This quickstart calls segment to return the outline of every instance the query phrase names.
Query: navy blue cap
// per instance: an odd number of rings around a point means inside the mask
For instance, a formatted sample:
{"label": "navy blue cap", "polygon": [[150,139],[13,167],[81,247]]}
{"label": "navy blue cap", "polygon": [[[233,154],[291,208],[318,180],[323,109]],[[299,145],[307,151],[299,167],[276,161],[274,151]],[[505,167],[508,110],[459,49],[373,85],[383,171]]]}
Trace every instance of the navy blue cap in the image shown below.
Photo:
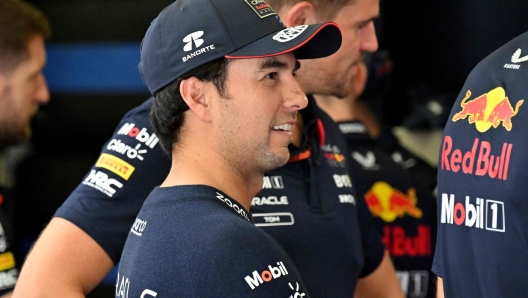
{"label": "navy blue cap", "polygon": [[332,23],[299,26],[291,28],[285,27],[274,10],[263,0],[177,0],[162,11],[149,27],[141,45],[141,60],[139,70],[151,93],[153,94],[169,84],[180,76],[197,67],[222,57],[239,59],[268,57],[293,52],[297,59],[308,59],[325,57],[337,51],[341,44],[341,33],[336,24]]}

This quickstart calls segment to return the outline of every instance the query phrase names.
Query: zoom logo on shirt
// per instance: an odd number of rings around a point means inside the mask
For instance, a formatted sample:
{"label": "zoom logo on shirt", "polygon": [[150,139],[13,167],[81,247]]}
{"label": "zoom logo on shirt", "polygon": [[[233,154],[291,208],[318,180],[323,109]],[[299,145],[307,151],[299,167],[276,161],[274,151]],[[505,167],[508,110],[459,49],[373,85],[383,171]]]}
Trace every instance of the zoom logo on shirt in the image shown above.
{"label": "zoom logo on shirt", "polygon": [[464,225],[468,227],[474,227],[478,229],[484,229],[497,232],[505,232],[505,211],[504,202],[493,200],[485,200],[481,198],[476,198],[476,203],[474,204],[470,203],[470,196],[465,196],[465,205],[460,202],[454,203],[455,199],[454,194],[450,194],[442,193],[441,216],[441,223],[448,224],[455,224],[459,226]]}
{"label": "zoom logo on shirt", "polygon": [[268,267],[269,270],[264,270],[259,274],[257,270],[253,271],[251,276],[247,275],[244,279],[252,290],[253,290],[257,287],[265,282],[269,282],[273,280],[282,276],[288,275],[288,271],[287,271],[285,266],[284,266],[283,262],[277,262],[278,267],[274,267],[270,265]]}

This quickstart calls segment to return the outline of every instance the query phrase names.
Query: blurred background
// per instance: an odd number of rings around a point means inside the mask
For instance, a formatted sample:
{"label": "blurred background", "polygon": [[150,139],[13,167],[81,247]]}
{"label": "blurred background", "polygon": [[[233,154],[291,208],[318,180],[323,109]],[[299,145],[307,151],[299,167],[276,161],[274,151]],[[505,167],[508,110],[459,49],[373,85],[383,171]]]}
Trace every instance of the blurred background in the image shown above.
{"label": "blurred background", "polygon": [[[48,62],[45,71],[51,94],[51,102],[42,108],[33,123],[34,135],[30,144],[10,149],[0,154],[0,185],[12,186],[17,200],[5,207],[14,219],[20,246],[27,252],[56,210],[82,179],[97,158],[102,145],[109,137],[120,119],[127,111],[148,99],[149,94],[137,70],[140,42],[152,19],[173,0],[28,0],[48,16],[52,26],[52,37],[47,43]],[[381,18],[376,22],[381,50],[365,58],[370,69],[368,86],[364,97],[382,125],[392,128],[404,146],[434,165],[437,157],[441,134],[452,106],[469,72],[482,59],[504,43],[527,30],[528,1],[514,0],[509,1],[487,0],[397,1],[381,0]],[[105,291],[113,290],[115,278],[112,274],[88,297],[97,297]]]}

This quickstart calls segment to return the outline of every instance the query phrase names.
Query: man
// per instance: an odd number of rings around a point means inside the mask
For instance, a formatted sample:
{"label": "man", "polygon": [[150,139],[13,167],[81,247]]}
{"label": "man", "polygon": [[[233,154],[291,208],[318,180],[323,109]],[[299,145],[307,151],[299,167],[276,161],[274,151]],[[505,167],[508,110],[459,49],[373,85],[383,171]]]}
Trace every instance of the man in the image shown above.
{"label": "man", "polygon": [[[46,59],[44,45],[44,40],[49,37],[50,33],[49,23],[42,13],[30,5],[22,1],[6,0],[0,0],[0,152],[8,146],[20,144],[26,142],[31,136],[30,121],[37,111],[39,106],[48,102],[49,95],[42,71]],[[4,295],[13,289],[18,276],[18,264],[15,260],[14,240],[10,219],[4,211],[0,209],[0,271],[0,295]],[[10,192],[7,188],[0,187],[0,207],[10,200],[9,196]]]}
{"label": "man", "polygon": [[[338,129],[328,116],[319,110],[310,96],[308,108],[302,111],[292,129],[294,146],[290,145],[291,161],[283,167],[267,173],[264,180],[264,188],[251,203],[255,224],[279,241],[297,265],[312,297],[352,297],[359,277],[358,293],[375,297],[402,296],[389,258],[373,226],[366,223],[359,230],[357,213],[370,214],[363,202],[354,199],[358,196],[350,182],[348,156],[345,143]],[[161,153],[158,139],[154,134],[146,117],[152,104],[151,99],[126,115],[116,130],[113,137],[104,147],[101,157],[85,180],[59,210],[29,256],[21,276],[21,289],[33,290],[44,298],[49,287],[82,294],[88,292],[97,284],[119,259],[126,231],[133,225],[136,214],[152,187],[161,182],[169,169],[167,160]],[[376,49],[377,44],[371,20],[378,15],[378,0],[345,1],[338,5],[320,5],[316,8],[312,2],[287,3],[279,12],[287,26],[316,23],[321,18],[332,20],[339,15],[339,21],[345,23],[354,15],[352,28],[343,29],[344,38],[349,44],[335,54],[347,61],[352,52],[359,57],[361,52]],[[316,68],[332,70],[336,67],[313,64],[317,60],[327,60],[331,57],[301,61],[302,66],[296,77],[318,75]],[[341,86],[328,91],[325,83],[314,77],[314,82],[322,92],[341,92]],[[366,48],[356,47],[357,32],[369,40]],[[317,90],[307,78],[301,87],[312,93]],[[130,148],[143,149],[140,161]],[[352,71],[357,58],[353,58],[344,72]],[[54,278],[47,276],[50,266],[56,268]],[[126,159],[126,163],[117,162],[110,155]],[[330,59],[329,63],[336,65],[341,64],[340,59]],[[77,244],[66,246],[55,245],[66,241]],[[27,292],[19,297],[38,296]],[[261,1],[258,6],[266,7],[267,3]]]}
{"label": "man", "polygon": [[42,71],[46,60],[44,45],[44,41],[49,35],[50,29],[47,21],[41,12],[24,2],[11,0],[1,0],[0,5],[0,147],[19,144],[28,140],[31,135],[30,120],[37,112],[39,105],[47,103],[49,99],[49,94]]}
{"label": "man", "polygon": [[[253,197],[261,188],[264,173],[285,164],[289,158],[288,146],[294,138],[290,128],[295,124],[297,111],[306,107],[307,101],[294,76],[299,65],[295,57],[305,59],[325,57],[336,51],[341,44],[341,36],[337,27],[332,23],[286,29],[271,8],[241,1],[223,0],[179,0],[165,8],[150,26],[141,46],[140,72],[155,98],[151,111],[153,127],[164,150],[172,156],[172,164],[168,176],[160,187],[154,189],[145,202],[129,235],[121,257],[115,297],[157,296],[202,297],[219,295],[229,297],[304,297],[307,292],[293,263],[275,240],[253,225],[248,211]],[[212,44],[204,51],[197,49],[194,56],[185,52],[205,42]]]}
{"label": "man", "polygon": [[528,264],[527,244],[528,228],[526,197],[528,190],[526,179],[527,165],[524,150],[527,146],[526,131],[528,124],[528,115],[525,103],[528,94],[525,83],[528,78],[527,63],[528,33],[524,33],[507,43],[480,62],[469,75],[454,105],[445,128],[439,157],[438,182],[438,213],[439,221],[438,236],[432,271],[439,275],[438,297],[473,297],[525,297],[528,292],[528,282],[525,277]]}
{"label": "man", "polygon": [[400,146],[396,138],[388,131],[382,130],[375,117],[360,97],[366,85],[367,77],[367,68],[365,64],[360,64],[352,85],[352,92],[345,98],[323,95],[314,95],[319,106],[335,120],[347,140],[353,162],[357,169],[357,184],[359,196],[365,199],[376,220],[377,228],[393,260],[402,288],[408,297],[435,297],[435,277],[430,271],[433,258],[433,250],[436,237],[436,199],[433,193],[436,183],[436,170]]}

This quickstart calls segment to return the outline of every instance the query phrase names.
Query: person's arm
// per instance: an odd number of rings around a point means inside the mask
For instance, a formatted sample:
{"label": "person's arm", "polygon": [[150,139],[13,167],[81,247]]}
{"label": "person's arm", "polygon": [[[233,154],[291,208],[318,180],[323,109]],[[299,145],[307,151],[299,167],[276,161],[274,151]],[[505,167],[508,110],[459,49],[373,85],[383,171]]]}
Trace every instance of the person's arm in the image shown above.
{"label": "person's arm", "polygon": [[444,292],[443,285],[443,281],[441,277],[437,277],[437,293],[436,297],[439,298],[444,298]]}
{"label": "person's arm", "polygon": [[52,219],[29,254],[21,272],[13,294],[13,298],[49,297],[83,297],[95,287],[106,275],[112,268],[114,264],[109,256],[94,240],[78,227],[65,219],[57,218]]}
{"label": "person's arm", "polygon": [[382,261],[375,271],[369,275],[358,280],[357,289],[356,287],[355,297],[359,298],[368,297],[395,298],[403,298],[405,296],[402,290],[388,252],[386,250]]}

